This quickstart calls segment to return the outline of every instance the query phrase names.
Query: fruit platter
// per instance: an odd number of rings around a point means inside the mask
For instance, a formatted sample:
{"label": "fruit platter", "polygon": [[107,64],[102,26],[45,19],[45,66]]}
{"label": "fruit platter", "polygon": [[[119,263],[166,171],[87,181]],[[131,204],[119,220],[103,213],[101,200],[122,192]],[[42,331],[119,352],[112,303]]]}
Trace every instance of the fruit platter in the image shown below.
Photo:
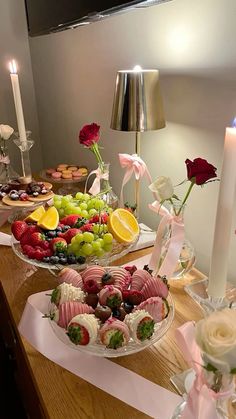
{"label": "fruit platter", "polygon": [[119,208],[113,211],[101,198],[78,192],[74,197],[71,195],[64,196],[58,195],[54,195],[54,205],[48,208],[41,206],[31,213],[23,220],[17,220],[12,223],[12,247],[15,254],[24,260],[36,266],[52,269],[60,270],[64,265],[76,265],[78,269],[82,269],[87,265],[97,263],[101,265],[106,265],[129,252],[129,251],[137,241],[139,237],[139,226],[137,221],[133,214],[123,208]]}
{"label": "fruit platter", "polygon": [[173,320],[174,314],[174,306],[166,279],[152,276],[152,274],[146,265],[143,270],[133,266],[120,267],[116,266],[106,267],[98,265],[91,265],[80,273],[70,267],[63,268],[58,275],[58,285],[48,296],[50,301],[48,311],[44,317],[48,319],[56,336],[67,345],[86,353],[102,357],[117,357],[135,353],[144,349],[160,340],[168,330]]}

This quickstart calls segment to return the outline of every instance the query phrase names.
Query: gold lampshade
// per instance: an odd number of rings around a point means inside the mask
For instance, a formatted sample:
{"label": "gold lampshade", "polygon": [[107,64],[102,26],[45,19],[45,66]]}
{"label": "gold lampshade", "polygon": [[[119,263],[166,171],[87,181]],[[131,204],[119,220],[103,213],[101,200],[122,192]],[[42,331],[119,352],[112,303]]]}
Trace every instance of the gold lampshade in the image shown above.
{"label": "gold lampshade", "polygon": [[159,70],[144,70],[140,68],[131,70],[126,70],[118,71],[116,81],[111,122],[111,128],[115,130],[124,131],[131,131],[140,132],[152,130],[157,130],[165,127],[165,122],[163,106],[159,81]]}

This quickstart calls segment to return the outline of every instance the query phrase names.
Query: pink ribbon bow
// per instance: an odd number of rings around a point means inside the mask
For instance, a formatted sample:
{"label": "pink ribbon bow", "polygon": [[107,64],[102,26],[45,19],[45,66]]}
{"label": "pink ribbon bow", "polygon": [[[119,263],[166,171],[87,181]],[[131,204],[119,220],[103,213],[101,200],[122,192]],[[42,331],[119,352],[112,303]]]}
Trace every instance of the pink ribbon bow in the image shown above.
{"label": "pink ribbon bow", "polygon": [[122,208],[124,204],[123,193],[123,189],[126,183],[128,182],[132,175],[134,173],[136,180],[142,179],[141,178],[145,175],[147,176],[149,183],[153,183],[152,182],[151,176],[145,162],[136,154],[131,155],[127,154],[119,154],[119,159],[121,167],[126,169],[121,188],[120,199],[120,205]]}
{"label": "pink ribbon bow", "polygon": [[96,195],[100,193],[100,183],[101,179],[107,180],[109,179],[109,175],[108,172],[104,173],[102,172],[100,168],[97,169],[92,171],[91,171],[88,176],[85,184],[85,194],[87,189],[87,184],[89,179],[91,175],[95,174],[96,177],[95,178],[92,185],[89,190],[89,193],[92,195]]}
{"label": "pink ribbon bow", "polygon": [[11,163],[10,162],[9,156],[6,156],[0,155],[0,163],[7,164],[7,165]]}
{"label": "pink ribbon bow", "polygon": [[[150,260],[149,265],[150,269],[154,270],[158,275],[163,276],[165,275],[168,279],[172,275],[175,269],[182,247],[184,239],[184,225],[181,217],[176,216],[171,214],[167,208],[161,205],[159,201],[156,201],[151,204],[149,204],[149,208],[163,217],[162,218],[158,226],[156,238],[153,251]],[[162,244],[162,240],[164,235],[165,230],[170,224],[172,228],[172,234],[169,240],[166,245],[167,247],[167,251],[159,270],[158,267],[161,255]]]}
{"label": "pink ribbon bow", "polygon": [[195,327],[193,322],[187,322],[176,330],[176,339],[179,347],[185,359],[190,367],[194,369],[196,373],[196,377],[192,387],[187,397],[187,403],[182,414],[181,419],[218,419],[218,415],[216,409],[216,399],[225,399],[233,394],[234,390],[233,384],[226,392],[215,392],[207,386],[203,371],[201,354],[200,349],[197,345],[195,339]]}

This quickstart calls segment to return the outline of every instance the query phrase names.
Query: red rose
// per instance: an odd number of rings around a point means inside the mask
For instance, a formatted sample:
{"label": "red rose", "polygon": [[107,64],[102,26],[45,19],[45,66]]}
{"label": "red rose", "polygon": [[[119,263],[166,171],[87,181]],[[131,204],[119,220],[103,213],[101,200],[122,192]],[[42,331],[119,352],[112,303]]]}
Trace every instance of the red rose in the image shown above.
{"label": "red rose", "polygon": [[100,126],[95,123],[91,123],[93,124],[86,125],[82,128],[79,134],[79,139],[80,143],[87,147],[91,147],[91,146],[99,141],[100,135],[100,131],[99,133],[100,127]]}
{"label": "red rose", "polygon": [[216,172],[217,169],[211,164],[207,162],[207,160],[201,158],[197,158],[192,161],[188,159],[187,158],[185,162],[187,169],[187,174],[188,180],[193,181],[195,177],[195,182],[198,186],[203,184],[210,179],[217,177]]}

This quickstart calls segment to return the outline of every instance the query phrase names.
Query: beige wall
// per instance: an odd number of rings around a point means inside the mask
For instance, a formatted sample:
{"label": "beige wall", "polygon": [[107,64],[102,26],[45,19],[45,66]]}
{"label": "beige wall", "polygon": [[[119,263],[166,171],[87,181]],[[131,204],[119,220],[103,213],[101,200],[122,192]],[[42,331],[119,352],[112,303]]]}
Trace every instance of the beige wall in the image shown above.
{"label": "beige wall", "polygon": [[[236,31],[235,19],[236,15],[236,0],[173,0],[172,2],[142,10],[134,11],[84,27],[55,34],[31,39],[30,44],[38,106],[44,161],[47,167],[59,162],[66,162],[86,164],[92,169],[95,165],[93,156],[79,146],[76,139],[79,128],[84,124],[94,121],[102,125],[102,142],[105,148],[103,152],[104,159],[112,163],[111,181],[115,190],[119,192],[122,176],[117,157],[118,152],[134,152],[134,136],[130,133],[114,132],[109,128],[116,71],[120,69],[131,68],[137,63],[147,68],[159,68],[167,122],[167,127],[160,131],[144,133],[142,137],[142,156],[147,163],[154,178],[159,175],[169,175],[176,184],[185,178],[185,158],[204,157],[216,166],[220,175],[225,126],[229,124],[236,112],[236,51],[235,47]],[[208,273],[219,184],[213,183],[202,189],[196,186],[186,210],[186,225],[187,235],[195,245],[197,256],[197,267]],[[146,208],[152,197],[144,182],[142,189],[142,220],[154,228],[157,224],[156,217]],[[235,278],[236,261],[234,255],[236,248],[233,230],[230,261],[230,278]]]}
{"label": "beige wall", "polygon": [[[14,103],[8,66],[8,62],[13,58],[18,62],[22,100],[23,105],[26,128],[32,131],[32,138],[36,142],[30,153],[32,164],[32,170],[39,170],[42,166],[41,148],[39,141],[39,133],[36,106],[31,63],[27,29],[24,7],[24,0],[0,0],[0,124],[8,124],[18,131],[15,112]],[[20,173],[21,169],[20,160],[20,155],[19,151],[13,142],[9,143],[11,161],[15,169]]]}

